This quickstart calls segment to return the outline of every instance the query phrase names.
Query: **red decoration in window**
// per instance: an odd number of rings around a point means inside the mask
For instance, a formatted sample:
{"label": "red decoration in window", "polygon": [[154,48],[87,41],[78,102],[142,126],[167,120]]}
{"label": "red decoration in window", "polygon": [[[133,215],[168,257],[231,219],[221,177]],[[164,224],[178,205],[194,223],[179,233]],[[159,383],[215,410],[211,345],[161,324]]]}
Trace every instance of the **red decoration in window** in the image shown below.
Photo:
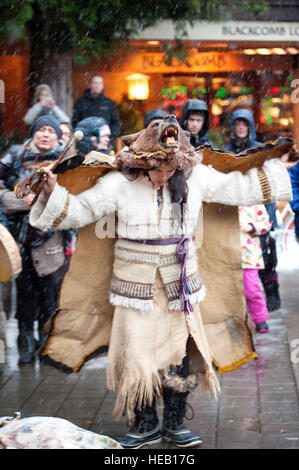
{"label": "red decoration in window", "polygon": [[262,124],[266,124],[267,122],[267,120],[265,116],[263,115],[261,115],[259,119]]}
{"label": "red decoration in window", "polygon": [[279,87],[275,86],[272,87],[271,86],[267,94],[268,96],[272,96],[276,94],[279,94],[281,91]]}

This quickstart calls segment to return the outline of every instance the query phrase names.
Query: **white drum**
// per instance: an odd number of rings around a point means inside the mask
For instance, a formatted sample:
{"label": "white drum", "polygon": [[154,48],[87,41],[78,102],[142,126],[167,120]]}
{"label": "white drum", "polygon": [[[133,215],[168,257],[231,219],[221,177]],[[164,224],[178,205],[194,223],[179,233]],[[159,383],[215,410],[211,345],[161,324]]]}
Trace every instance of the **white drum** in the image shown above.
{"label": "white drum", "polygon": [[21,271],[22,267],[22,262],[20,253],[16,242],[6,227],[0,224],[0,282],[4,282],[12,280],[18,277]]}

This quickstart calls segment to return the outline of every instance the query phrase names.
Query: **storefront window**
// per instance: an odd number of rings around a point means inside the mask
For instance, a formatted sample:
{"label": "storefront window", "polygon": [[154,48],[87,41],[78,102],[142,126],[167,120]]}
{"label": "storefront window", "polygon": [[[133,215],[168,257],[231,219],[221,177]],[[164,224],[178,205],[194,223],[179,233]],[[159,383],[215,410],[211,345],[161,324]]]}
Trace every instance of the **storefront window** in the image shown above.
{"label": "storefront window", "polygon": [[252,87],[248,86],[248,82],[241,74],[233,73],[226,76],[207,76],[203,77],[189,76],[174,76],[165,78],[165,87],[162,92],[163,98],[163,108],[168,112],[172,112],[179,118],[181,114],[182,108],[187,99],[201,99],[207,102],[210,112],[210,130],[211,138],[217,146],[222,147],[226,136],[229,132],[230,120],[231,112],[238,107],[246,107],[252,111],[253,107],[253,100]]}
{"label": "storefront window", "polygon": [[270,129],[274,133],[284,131],[288,131],[293,124],[291,96],[291,89],[290,85],[293,77],[290,73],[276,72],[265,72],[263,78],[263,82],[268,84],[267,89],[266,89],[261,101],[261,111],[259,119],[261,125],[265,130]]}
{"label": "storefront window", "polygon": [[169,113],[174,114],[179,118],[182,110],[183,105],[185,104],[188,99],[188,91],[187,86],[181,85],[172,85],[171,88],[163,88],[162,92],[163,102],[163,106],[165,110]]}
{"label": "storefront window", "polygon": [[188,75],[164,77],[165,86],[162,92],[163,102],[162,106],[165,111],[173,113],[180,119],[183,106],[188,99],[202,99],[206,101],[209,107],[210,119],[210,133],[211,139],[220,148],[227,143],[229,136],[231,114],[235,109],[246,108],[252,112],[256,121],[258,139],[262,141],[269,140],[277,135],[289,134],[293,122],[290,84],[292,80],[291,74],[286,71],[264,71],[260,72],[235,72],[219,76],[215,75],[195,76]]}
{"label": "storefront window", "polygon": [[210,132],[212,140],[220,147],[226,144],[229,136],[231,113],[238,108],[246,108],[253,112],[253,106],[254,102],[253,95],[253,87],[249,81],[246,74],[233,73],[223,77],[215,77],[211,78],[212,98],[210,111],[211,117],[210,121],[211,125],[211,130]]}
{"label": "storefront window", "polygon": [[162,106],[165,111],[176,115],[178,119],[180,118],[183,106],[188,99],[202,99],[206,100],[207,89],[206,88],[206,79],[202,77],[192,76],[172,76],[163,78],[165,86],[162,91],[162,95],[163,101]]}
{"label": "storefront window", "polygon": [[212,122],[213,127],[217,129],[221,127],[222,128],[228,129],[230,125],[230,117],[233,110],[239,108],[246,108],[252,111],[253,107],[253,100],[252,87],[248,86],[248,84],[240,74],[232,74],[227,77],[216,77],[212,78],[212,96],[213,96],[211,108]]}

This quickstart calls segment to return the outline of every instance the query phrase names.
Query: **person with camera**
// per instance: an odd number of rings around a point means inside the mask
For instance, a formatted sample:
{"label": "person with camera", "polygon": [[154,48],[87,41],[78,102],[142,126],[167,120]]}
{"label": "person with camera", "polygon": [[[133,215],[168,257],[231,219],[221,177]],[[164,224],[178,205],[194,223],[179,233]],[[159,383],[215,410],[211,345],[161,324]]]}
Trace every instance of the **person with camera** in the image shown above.
{"label": "person with camera", "polygon": [[46,115],[52,115],[57,121],[66,123],[70,123],[70,119],[67,115],[55,102],[51,88],[46,84],[42,84],[36,87],[33,101],[33,105],[29,109],[23,119],[27,125],[31,126],[39,117]]}

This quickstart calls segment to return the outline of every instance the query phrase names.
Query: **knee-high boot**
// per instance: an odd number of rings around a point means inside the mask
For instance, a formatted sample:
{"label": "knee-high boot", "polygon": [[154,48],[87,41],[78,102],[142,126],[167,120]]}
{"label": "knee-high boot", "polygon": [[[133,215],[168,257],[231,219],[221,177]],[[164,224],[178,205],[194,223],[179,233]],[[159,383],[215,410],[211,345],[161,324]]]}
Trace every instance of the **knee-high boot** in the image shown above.
{"label": "knee-high boot", "polygon": [[173,442],[176,446],[184,448],[197,446],[202,442],[201,438],[190,431],[183,423],[183,419],[185,415],[185,409],[187,398],[189,392],[179,392],[169,387],[163,387],[163,398],[164,402],[163,421],[163,426],[161,432],[163,439]]}

